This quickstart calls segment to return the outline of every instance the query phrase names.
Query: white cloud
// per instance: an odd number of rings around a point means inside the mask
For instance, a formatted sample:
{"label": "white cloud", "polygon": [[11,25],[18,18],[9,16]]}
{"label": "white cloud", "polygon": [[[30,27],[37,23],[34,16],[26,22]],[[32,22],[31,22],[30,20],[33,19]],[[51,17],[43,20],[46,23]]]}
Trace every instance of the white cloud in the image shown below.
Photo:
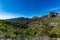
{"label": "white cloud", "polygon": [[45,11],[43,12],[48,12],[58,10],[60,10],[60,7],[55,7],[57,8],[52,8],[48,9]]}
{"label": "white cloud", "polygon": [[55,8],[49,9],[49,11],[54,10],[60,9],[60,7]]}

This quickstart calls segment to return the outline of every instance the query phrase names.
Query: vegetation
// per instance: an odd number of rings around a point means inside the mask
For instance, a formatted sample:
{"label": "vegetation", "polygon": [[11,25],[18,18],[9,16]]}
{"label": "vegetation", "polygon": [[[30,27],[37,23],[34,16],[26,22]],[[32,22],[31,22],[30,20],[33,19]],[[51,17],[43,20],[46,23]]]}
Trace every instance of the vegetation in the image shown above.
{"label": "vegetation", "polygon": [[52,15],[51,19],[50,17],[45,18],[47,17],[44,16],[39,18],[40,17],[36,17],[36,16],[31,19],[26,19],[22,21],[16,21],[4,20],[0,20],[0,37],[7,37],[5,38],[12,37],[17,37],[15,38],[23,37],[27,37],[25,38],[30,37],[41,37],[45,35],[49,36],[50,37],[59,37],[60,39],[60,17],[57,17]]}

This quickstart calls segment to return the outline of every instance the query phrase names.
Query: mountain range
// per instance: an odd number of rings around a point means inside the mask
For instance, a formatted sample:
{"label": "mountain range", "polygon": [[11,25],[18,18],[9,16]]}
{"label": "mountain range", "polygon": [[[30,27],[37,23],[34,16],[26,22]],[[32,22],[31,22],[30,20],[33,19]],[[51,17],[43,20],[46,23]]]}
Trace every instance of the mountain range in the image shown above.
{"label": "mountain range", "polygon": [[0,33],[1,37],[17,37],[15,38],[20,37],[41,37],[45,35],[49,36],[50,37],[56,37],[60,38],[60,14],[55,12],[51,12],[47,15],[44,15],[40,17],[35,16],[31,18],[26,18],[22,17],[9,19],[4,20],[0,20]]}
{"label": "mountain range", "polygon": [[46,18],[51,18],[56,17],[60,17],[60,14],[55,12],[51,12],[47,15],[44,15],[40,17],[35,16],[31,18],[27,18],[21,17],[16,18],[6,19],[6,20],[15,22],[16,21],[21,21],[28,20],[32,20],[37,19],[35,20]]}

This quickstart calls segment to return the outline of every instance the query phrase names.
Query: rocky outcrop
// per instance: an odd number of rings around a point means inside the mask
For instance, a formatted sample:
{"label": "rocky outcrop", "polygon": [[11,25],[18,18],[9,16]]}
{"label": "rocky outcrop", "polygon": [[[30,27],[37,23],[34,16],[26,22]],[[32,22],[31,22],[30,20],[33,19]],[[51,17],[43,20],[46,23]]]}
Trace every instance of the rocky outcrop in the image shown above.
{"label": "rocky outcrop", "polygon": [[42,19],[47,18],[52,18],[60,16],[60,14],[59,14],[55,12],[51,12],[47,15],[45,15],[41,17]]}
{"label": "rocky outcrop", "polygon": [[50,18],[57,17],[58,13],[52,12],[50,12],[48,16],[48,18]]}

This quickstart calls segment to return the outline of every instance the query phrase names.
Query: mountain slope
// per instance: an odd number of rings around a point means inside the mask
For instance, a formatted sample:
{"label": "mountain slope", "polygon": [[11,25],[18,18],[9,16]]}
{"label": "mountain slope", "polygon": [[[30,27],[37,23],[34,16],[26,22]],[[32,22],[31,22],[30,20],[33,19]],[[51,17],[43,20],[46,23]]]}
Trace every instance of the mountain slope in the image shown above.
{"label": "mountain slope", "polygon": [[30,19],[31,18],[16,18],[4,20],[0,20],[0,31],[1,37],[17,37],[15,38],[20,37],[41,37],[45,35],[48,35],[50,37],[60,37],[60,15],[59,17],[60,14],[53,12],[51,12],[47,15],[45,15],[41,17],[36,17],[36,16]]}

